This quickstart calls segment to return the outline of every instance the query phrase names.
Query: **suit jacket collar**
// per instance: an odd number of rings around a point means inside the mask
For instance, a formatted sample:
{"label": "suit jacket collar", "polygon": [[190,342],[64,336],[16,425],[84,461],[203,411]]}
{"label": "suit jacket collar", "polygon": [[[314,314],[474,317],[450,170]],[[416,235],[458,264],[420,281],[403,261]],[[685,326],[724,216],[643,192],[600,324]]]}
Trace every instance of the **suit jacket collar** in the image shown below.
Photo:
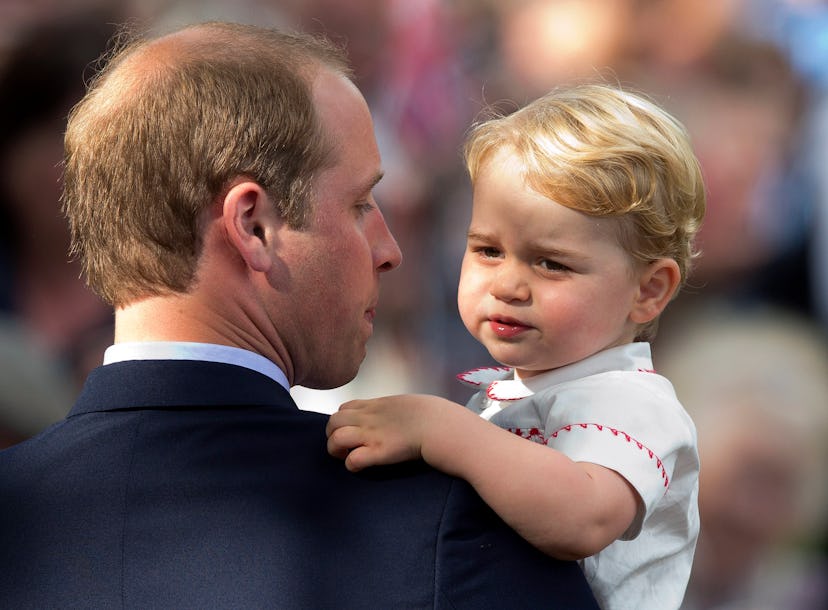
{"label": "suit jacket collar", "polygon": [[148,408],[203,408],[233,406],[286,406],[298,408],[287,390],[275,381],[262,374],[240,366],[215,362],[180,360],[140,360],[119,362],[96,368],[89,375],[76,402],[69,415],[102,411]]}

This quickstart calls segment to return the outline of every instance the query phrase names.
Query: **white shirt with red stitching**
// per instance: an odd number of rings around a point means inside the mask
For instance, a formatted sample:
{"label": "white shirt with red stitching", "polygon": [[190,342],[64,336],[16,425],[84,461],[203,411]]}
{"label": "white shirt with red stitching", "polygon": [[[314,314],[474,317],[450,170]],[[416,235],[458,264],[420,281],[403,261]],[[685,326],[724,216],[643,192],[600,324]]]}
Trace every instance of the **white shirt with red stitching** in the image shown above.
{"label": "white shirt with red stitching", "polygon": [[596,555],[581,560],[581,566],[602,609],[669,610],[680,607],[688,581],[699,528],[697,501],[699,466],[695,426],[679,402],[669,381],[654,372],[649,344],[638,342],[606,350],[573,364],[526,379],[516,379],[512,370],[504,367],[478,369],[457,376],[459,380],[480,390],[466,406],[499,426],[564,453],[574,461],[599,464],[620,473],[635,488],[643,502],[643,510],[625,534]]}

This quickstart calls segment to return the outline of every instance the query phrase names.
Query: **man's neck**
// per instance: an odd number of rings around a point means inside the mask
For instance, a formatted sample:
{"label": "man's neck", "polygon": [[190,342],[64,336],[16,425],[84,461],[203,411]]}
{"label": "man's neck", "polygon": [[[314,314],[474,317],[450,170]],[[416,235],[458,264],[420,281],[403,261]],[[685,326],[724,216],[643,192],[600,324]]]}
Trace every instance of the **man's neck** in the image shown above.
{"label": "man's neck", "polygon": [[197,295],[187,294],[148,297],[115,309],[115,343],[174,342],[209,344],[244,349],[259,355],[272,362],[285,373],[289,383],[293,384],[293,370],[286,351],[281,344],[274,328],[273,337],[264,337],[250,320],[226,311],[219,312],[211,307],[205,307]]}

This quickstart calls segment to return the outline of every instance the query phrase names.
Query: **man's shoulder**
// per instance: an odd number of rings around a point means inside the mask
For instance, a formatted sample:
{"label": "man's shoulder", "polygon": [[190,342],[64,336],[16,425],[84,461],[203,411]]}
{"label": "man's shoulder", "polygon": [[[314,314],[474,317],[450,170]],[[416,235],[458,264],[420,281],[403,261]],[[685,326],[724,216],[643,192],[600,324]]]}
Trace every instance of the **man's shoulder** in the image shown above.
{"label": "man's shoulder", "polygon": [[[408,608],[523,607],[538,594],[531,588],[540,582],[571,601],[585,594],[585,584],[576,564],[551,561],[523,541],[490,510],[467,483],[438,472],[419,461],[352,473],[326,452],[325,415],[300,410],[290,405],[176,405],[79,412],[47,433],[0,456],[0,491],[4,496],[4,564],[24,554],[46,567],[36,581],[26,577],[23,563],[5,571],[0,584],[17,583],[23,599],[72,600],[108,581],[124,583],[112,595],[123,596],[129,606],[203,604],[221,607],[255,606],[274,599],[280,607],[359,607],[376,606]],[[83,577],[65,579],[80,564],[87,565]],[[13,465],[29,463],[19,474],[12,474]]]}

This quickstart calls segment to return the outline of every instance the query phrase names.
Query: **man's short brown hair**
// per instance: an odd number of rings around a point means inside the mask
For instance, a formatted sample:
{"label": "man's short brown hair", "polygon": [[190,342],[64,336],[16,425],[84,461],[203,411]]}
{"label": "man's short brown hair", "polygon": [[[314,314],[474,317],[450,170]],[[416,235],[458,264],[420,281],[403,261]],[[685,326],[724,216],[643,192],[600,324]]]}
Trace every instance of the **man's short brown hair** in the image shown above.
{"label": "man's short brown hair", "polygon": [[146,296],[186,291],[193,282],[201,249],[200,219],[234,178],[247,177],[259,183],[269,194],[290,227],[301,228],[308,219],[309,191],[315,174],[328,161],[329,145],[316,120],[310,88],[315,73],[323,67],[346,75],[350,73],[343,52],[324,39],[240,24],[208,23],[191,26],[159,39],[143,38],[122,44],[92,83],[85,97],[71,112],[66,133],[63,208],[70,222],[73,253],[81,258],[89,285],[115,307]]}

